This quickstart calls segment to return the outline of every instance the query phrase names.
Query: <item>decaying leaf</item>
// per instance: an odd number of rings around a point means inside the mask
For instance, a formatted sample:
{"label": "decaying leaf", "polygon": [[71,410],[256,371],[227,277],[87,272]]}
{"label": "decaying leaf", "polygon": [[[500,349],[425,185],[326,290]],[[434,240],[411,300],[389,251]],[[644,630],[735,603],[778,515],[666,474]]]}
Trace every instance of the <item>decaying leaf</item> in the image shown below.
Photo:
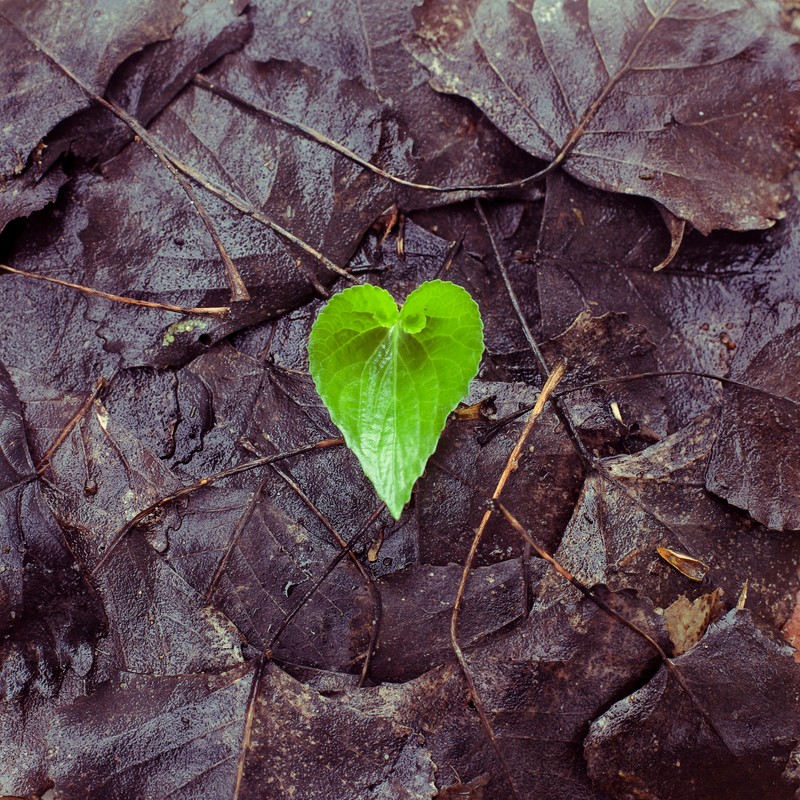
{"label": "decaying leaf", "polygon": [[[581,496],[555,558],[586,584],[605,582],[612,588],[635,588],[664,608],[684,594],[691,599],[714,588],[723,588],[727,597],[737,597],[744,581],[749,580],[748,606],[778,627],[787,619],[799,578],[796,567],[800,542],[781,533],[764,529],[744,514],[719,501],[704,488],[703,479],[716,432],[715,414],[708,415],[634,456],[618,456],[603,460],[598,471],[586,480]],[[666,545],[678,552],[690,551],[694,557],[710,566],[704,584],[691,581],[667,564],[656,552],[657,547]],[[541,587],[545,600],[553,602],[561,595],[575,595],[575,590],[549,575]]]}
{"label": "decaying leaf", "polygon": [[730,375],[737,382],[725,385],[718,433],[706,477],[708,489],[734,505],[747,510],[756,520],[769,527],[781,530],[800,530],[800,379],[800,312],[796,301],[782,303],[768,310],[755,312],[738,346]]}
{"label": "decaying leaf", "polygon": [[40,0],[34,3],[8,2],[3,4],[0,24],[4,43],[2,77],[3,119],[7,120],[0,157],[0,175],[5,176],[21,172],[30,153],[41,139],[59,122],[90,103],[81,89],[41,54],[26,36],[30,36],[94,90],[102,94],[111,75],[121,62],[150,43],[168,38],[184,18],[181,1],[140,3],[133,10],[124,2],[82,5],[56,0]]}
{"label": "decaying leaf", "polygon": [[691,580],[700,582],[704,579],[708,571],[708,565],[699,560],[687,554],[678,552],[669,548],[663,547],[657,547],[655,551],[669,564],[676,569],[683,575]]}
{"label": "decaying leaf", "polygon": [[[312,8],[300,0],[274,0],[255,4],[254,33],[245,52],[256,61],[275,59],[301,62],[329,74],[356,80],[377,93],[391,110],[397,140],[391,150],[382,154],[379,166],[407,180],[439,186],[455,186],[503,183],[534,167],[536,162],[514,145],[471,104],[462,99],[438,94],[428,86],[424,70],[401,45],[414,32],[413,1],[394,2],[389,8],[383,0],[316,0]],[[459,199],[464,193],[454,195],[415,191],[398,185],[396,191],[404,208],[419,208]],[[284,32],[280,37],[273,34],[277,26]]]}
{"label": "decaying leaf", "polygon": [[[555,604],[533,610],[526,623],[511,634],[469,655],[469,667],[518,797],[548,796],[551,800],[598,798],[584,770],[581,748],[585,720],[595,717],[608,702],[647,675],[659,658],[645,641],[585,600],[575,604]],[[659,621],[646,604],[625,593],[616,595],[603,593],[605,601],[656,638],[663,639]],[[563,702],[563,688],[567,685],[575,686],[568,703]]]}
{"label": "decaying leaf", "polygon": [[704,233],[721,227],[739,230],[766,227],[781,216],[780,206],[790,196],[785,179],[793,164],[798,134],[796,40],[782,26],[779,3],[714,0],[699,8],[685,2],[599,2],[473,0],[464,6],[428,0],[419,14],[417,34],[409,47],[427,68],[437,89],[471,98],[513,140],[535,156],[560,163],[569,174],[602,189],[651,197]]}
{"label": "decaying leaf", "polygon": [[[382,601],[381,628],[370,673],[375,680],[399,682],[418,676],[420,672],[452,660],[449,628],[453,601],[461,574],[460,566],[420,566],[384,577],[379,584]],[[525,590],[524,567],[520,559],[510,559],[500,563],[476,569],[472,575],[462,605],[462,623],[459,630],[460,641],[467,647],[478,645],[494,634],[517,623],[525,613]],[[424,609],[422,614],[409,613],[412,606]]]}
{"label": "decaying leaf", "polygon": [[685,596],[681,596],[663,611],[664,623],[673,645],[673,655],[678,656],[683,654],[701,640],[709,625],[725,612],[721,599],[723,593],[721,589],[716,589],[711,593],[702,595],[691,602]]}
{"label": "decaying leaf", "polygon": [[[547,194],[536,256],[536,283],[544,334],[554,337],[566,330],[583,310],[597,316],[612,312],[624,312],[631,323],[641,325],[657,348],[653,353],[659,370],[675,370],[727,376],[755,304],[769,306],[797,299],[797,287],[800,283],[800,205],[794,200],[787,209],[787,222],[767,236],[732,234],[721,230],[707,238],[694,234],[687,236],[677,257],[663,273],[652,273],[652,267],[661,257],[668,243],[658,216],[642,199],[602,193],[559,173],[548,176]],[[671,417],[683,425],[704,411],[720,395],[719,383],[690,376],[663,377]],[[584,224],[579,223],[573,209],[580,211]],[[639,383],[635,390],[645,391]]]}
{"label": "decaying leaf", "polygon": [[155,677],[148,675],[124,674],[98,688],[91,696],[83,698],[53,721],[49,756],[50,772],[58,796],[68,800],[103,800],[116,796],[125,797],[170,795],[178,800],[190,800],[202,792],[210,797],[231,796],[235,780],[248,694],[253,678],[253,665],[243,665],[226,672]]}
{"label": "decaying leaf", "polygon": [[584,745],[589,773],[595,786],[613,798],[656,797],[666,800],[699,800],[714,797],[748,800],[760,796],[776,800],[794,798],[798,780],[782,776],[800,736],[798,697],[800,666],[792,660],[790,648],[777,643],[747,612],[734,610],[712,625],[699,645],[674,661],[675,667],[702,705],[717,730],[713,731],[669,673],[663,667],[645,686],[612,707],[593,723]]}
{"label": "decaying leaf", "polygon": [[[405,800],[424,800],[434,793],[433,764],[426,748],[410,729],[399,725],[389,718],[374,717],[335,699],[328,699],[296,682],[276,667],[268,666],[260,684],[254,712],[255,718],[244,763],[244,776],[240,796],[244,800],[255,800],[264,796],[284,797],[301,784],[309,798],[335,797],[356,799],[368,792],[377,798]],[[286,719],[292,719],[292,726],[285,725]]]}

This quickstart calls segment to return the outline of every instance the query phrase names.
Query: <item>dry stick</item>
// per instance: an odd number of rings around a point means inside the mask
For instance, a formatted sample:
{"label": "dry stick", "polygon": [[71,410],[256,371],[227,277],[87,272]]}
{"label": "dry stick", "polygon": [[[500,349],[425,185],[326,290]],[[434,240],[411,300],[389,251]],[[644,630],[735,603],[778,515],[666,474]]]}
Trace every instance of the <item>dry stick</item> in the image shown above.
{"label": "dry stick", "polygon": [[[504,262],[499,251],[495,237],[480,200],[475,200],[475,206],[489,239],[495,259],[511,303],[543,379],[547,380],[550,372],[542,353],[526,321],[517,297],[509,278]],[[565,428],[577,452],[586,467],[591,467],[594,460],[580,437],[568,412],[558,403],[554,400],[553,405],[555,412]]]}
{"label": "dry stick", "polygon": [[[464,566],[451,617],[450,631],[451,645],[467,682],[474,704],[491,745],[497,755],[508,783],[516,798],[517,794],[510,771],[497,741],[473,680],[466,660],[458,641],[457,630],[460,607],[474,559],[488,522],[494,510],[491,506],[484,514],[474,537]],[[510,475],[516,469],[522,449],[535,423],[543,411],[551,394],[565,374],[565,366],[559,362],[549,376],[506,464],[491,499],[492,503],[499,499]]]}
{"label": "dry stick", "polygon": [[539,546],[532,536],[498,499],[493,499],[492,506],[500,511],[512,527],[535,552],[552,566],[559,575],[570,583],[588,599],[621,624],[646,641],[657,654],[668,671],[687,695],[715,734],[728,747],[726,740],[714,721],[685,682],[680,672],[656,640],[644,630],[629,620],[609,605],[591,589],[573,575],[547,552]]}
{"label": "dry stick", "polygon": [[[547,365],[525,319],[498,248],[491,228],[480,201],[476,199],[475,205],[489,237],[495,258],[511,302],[535,359],[543,376],[547,375]],[[553,405],[568,433],[579,455],[589,469],[597,469],[597,460],[591,456],[574,426],[568,412],[560,407],[560,403],[554,398]],[[670,671],[674,674],[680,685],[720,739],[727,747],[727,743],[707,713],[672,667]],[[656,515],[652,512],[622,484],[604,470],[602,470],[605,477],[633,500],[648,514],[657,519]],[[626,626],[630,627],[629,623],[625,622]]]}
{"label": "dry stick", "polygon": [[84,94],[93,102],[109,111],[130,128],[151,151],[181,187],[200,216],[219,254],[224,266],[226,278],[231,294],[231,302],[249,300],[250,296],[245,285],[232,260],[228,254],[208,214],[196,196],[191,186],[179,173],[166,156],[161,145],[137,120],[118,105],[96,93],[93,89],[50,53],[44,45],[1,13],[0,18],[4,19],[22,36],[46,57],[48,61],[79,87]]}
{"label": "dry stick", "polygon": [[382,502],[374,511],[353,537],[332,561],[310,591],[306,593],[295,608],[287,615],[266,646],[256,667],[250,689],[247,702],[244,728],[240,747],[236,778],[232,800],[238,800],[241,784],[243,779],[247,753],[249,749],[255,712],[255,705],[261,681],[267,664],[271,657],[271,651],[277,641],[294,617],[305,604],[316,592],[327,577],[346,556],[383,511],[385,507]]}
{"label": "dry stick", "polygon": [[61,445],[85,414],[94,401],[98,396],[108,385],[109,381],[105,378],[101,377],[96,382],[92,391],[78,409],[59,434],[55,440],[43,455],[35,467],[37,475],[41,476],[49,464],[51,458],[55,452]]}
{"label": "dry stick", "polygon": [[0,269],[19,276],[46,282],[75,290],[91,296],[125,304],[156,309],[183,314],[201,315],[222,318],[226,317],[230,312],[230,308],[226,306],[222,307],[185,307],[151,301],[143,300],[112,294],[88,287],[51,277],[25,271],[0,263]]}
{"label": "dry stick", "polygon": [[312,451],[343,445],[345,440],[338,438],[329,438],[299,447],[292,450],[253,460],[227,469],[201,479],[195,483],[184,487],[171,494],[161,498],[140,511],[114,534],[109,545],[89,574],[94,575],[99,571],[119,544],[130,531],[144,519],[159,509],[202,488],[210,486],[224,479],[240,473]]}
{"label": "dry stick", "polygon": [[404,187],[438,193],[460,193],[491,192],[515,188],[519,188],[542,179],[562,163],[568,152],[560,152],[555,159],[538,172],[520,179],[504,183],[445,187],[419,183],[405,179],[388,172],[373,164],[345,146],[328,137],[316,129],[294,120],[279,112],[253,103],[212,81],[201,73],[192,78],[194,84],[228,100],[257,115],[262,115],[300,132],[320,144],[342,155],[358,165],[387,180]]}

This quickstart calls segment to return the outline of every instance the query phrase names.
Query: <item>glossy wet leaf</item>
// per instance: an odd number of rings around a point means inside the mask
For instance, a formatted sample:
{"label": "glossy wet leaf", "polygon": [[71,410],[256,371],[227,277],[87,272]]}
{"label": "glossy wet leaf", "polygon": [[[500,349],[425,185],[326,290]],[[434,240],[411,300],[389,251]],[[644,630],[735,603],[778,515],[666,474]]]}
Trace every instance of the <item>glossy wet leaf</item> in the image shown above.
{"label": "glossy wet leaf", "polygon": [[776,530],[800,531],[800,379],[800,312],[796,301],[777,303],[771,308],[755,311],[737,349],[731,372],[734,382],[723,386],[723,402],[717,438],[706,476],[707,488],[734,505],[747,510],[754,519]]}
{"label": "glossy wet leaf", "polygon": [[767,227],[780,215],[780,206],[790,195],[785,179],[793,165],[793,152],[798,141],[797,42],[782,25],[779,3],[717,0],[698,5],[690,2],[524,0],[472,0],[465,4],[426,0],[420,13],[413,53],[428,68],[438,89],[470,98],[519,145],[540,158],[563,160],[564,170],[583,181],[606,190],[651,197],[705,233],[720,227],[739,229]]}
{"label": "glossy wet leaf", "polygon": [[796,797],[796,761],[792,752],[800,736],[798,690],[800,686],[800,668],[792,658],[792,649],[776,640],[750,612],[735,609],[711,625],[699,644],[672,662],[686,684],[699,697],[722,737],[713,732],[672,676],[662,667],[646,685],[611,707],[592,724],[585,742],[586,763],[595,786],[616,800],[634,797],[657,797],[663,800],[703,800],[720,797],[741,800],[762,797],[772,800],[789,800]]}
{"label": "glossy wet leaf", "polygon": [[[613,589],[636,588],[664,608],[683,594],[692,599],[715,588],[723,588],[727,602],[733,605],[746,579],[750,585],[747,607],[779,627],[786,619],[800,584],[795,566],[800,548],[796,537],[768,530],[706,490],[703,483],[716,433],[716,414],[710,413],[639,453],[602,459],[597,472],[585,481],[583,490],[555,557],[585,583],[605,582]],[[710,568],[703,583],[685,576],[661,557],[657,549],[665,547],[677,553],[687,553]],[[541,588],[548,602],[556,602],[560,595],[575,596],[577,591],[549,573]]]}
{"label": "glossy wet leaf", "polygon": [[352,287],[333,297],[317,318],[309,339],[309,365],[315,384],[333,419],[393,516],[398,519],[442,432],[446,418],[466,394],[479,365],[483,349],[482,321],[476,304],[465,290],[449,282],[429,281],[410,294],[400,312],[389,292],[373,286]]}

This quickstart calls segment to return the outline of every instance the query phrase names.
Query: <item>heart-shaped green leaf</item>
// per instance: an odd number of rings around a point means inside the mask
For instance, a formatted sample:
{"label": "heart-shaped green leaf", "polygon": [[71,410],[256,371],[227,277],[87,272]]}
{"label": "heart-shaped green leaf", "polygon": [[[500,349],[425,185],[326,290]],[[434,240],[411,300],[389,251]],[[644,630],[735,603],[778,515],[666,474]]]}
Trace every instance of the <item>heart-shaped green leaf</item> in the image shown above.
{"label": "heart-shaped green leaf", "polygon": [[319,394],[374,487],[394,518],[398,519],[441,434],[448,415],[467,394],[470,381],[475,376],[483,350],[483,328],[478,305],[462,287],[438,280],[424,283],[410,294],[400,312],[389,292],[372,285],[353,286],[334,296],[324,307],[313,325],[308,346],[310,371]]}

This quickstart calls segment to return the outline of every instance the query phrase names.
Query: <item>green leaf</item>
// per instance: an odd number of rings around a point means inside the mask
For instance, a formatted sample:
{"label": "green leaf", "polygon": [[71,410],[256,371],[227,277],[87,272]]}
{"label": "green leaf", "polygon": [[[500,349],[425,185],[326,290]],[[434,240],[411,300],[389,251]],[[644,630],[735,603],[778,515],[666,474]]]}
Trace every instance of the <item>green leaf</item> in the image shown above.
{"label": "green leaf", "polygon": [[319,394],[343,436],[394,518],[398,519],[443,430],[448,415],[467,394],[470,382],[477,372],[483,349],[483,327],[478,306],[464,289],[454,284],[437,280],[424,283],[410,294],[400,312],[389,292],[372,285],[353,286],[332,297],[320,313],[311,330],[308,347],[310,371]]}

